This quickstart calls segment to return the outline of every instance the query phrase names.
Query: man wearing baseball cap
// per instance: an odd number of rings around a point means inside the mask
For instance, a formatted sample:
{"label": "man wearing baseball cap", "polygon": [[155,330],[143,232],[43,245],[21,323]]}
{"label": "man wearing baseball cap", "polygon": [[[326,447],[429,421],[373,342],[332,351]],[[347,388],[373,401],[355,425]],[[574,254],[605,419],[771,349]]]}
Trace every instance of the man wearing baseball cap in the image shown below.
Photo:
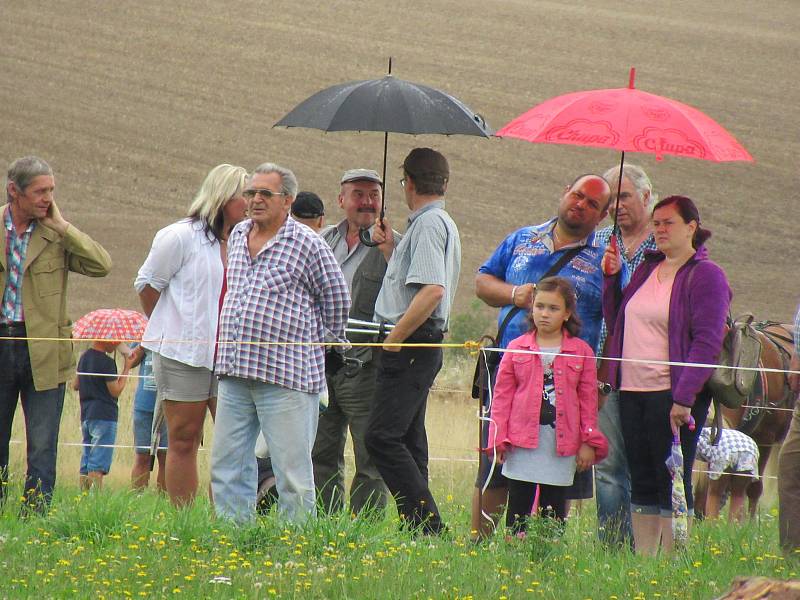
{"label": "man wearing baseball cap", "polygon": [[[403,239],[394,247],[375,307],[376,320],[394,325],[377,353],[379,361],[376,396],[369,422],[366,445],[389,489],[395,497],[399,514],[405,525],[417,533],[436,535],[446,530],[428,484],[428,461],[425,416],[428,393],[442,365],[442,347],[416,347],[412,344],[439,344],[447,328],[460,272],[461,250],[458,228],[445,209],[445,195],[450,175],[448,162],[442,154],[430,148],[414,148],[404,160],[402,184],[411,213]],[[390,229],[375,228],[372,241],[394,246]]]}
{"label": "man wearing baseball cap", "polygon": [[292,217],[295,220],[308,226],[318,234],[324,225],[324,206],[322,201],[318,195],[312,192],[306,191],[301,191],[297,195],[291,206],[290,212]]}
{"label": "man wearing baseball cap", "polygon": [[[350,513],[359,513],[368,507],[379,517],[387,504],[388,491],[364,444],[364,440],[374,395],[377,370],[373,357],[373,347],[353,347],[345,352],[346,357],[352,359],[348,368],[328,373],[329,406],[320,417],[312,459],[318,496],[325,511],[338,511],[344,507],[344,451],[348,427],[352,436],[356,468],[350,491]],[[392,249],[392,243],[385,243],[380,247],[369,247],[360,243],[359,232],[361,228],[373,228],[382,200],[382,180],[376,171],[362,168],[345,171],[341,179],[338,203],[345,216],[339,223],[324,230],[321,235],[330,246],[347,282],[353,300],[350,318],[372,321],[377,297]],[[374,342],[374,337],[349,334],[350,342]]]}

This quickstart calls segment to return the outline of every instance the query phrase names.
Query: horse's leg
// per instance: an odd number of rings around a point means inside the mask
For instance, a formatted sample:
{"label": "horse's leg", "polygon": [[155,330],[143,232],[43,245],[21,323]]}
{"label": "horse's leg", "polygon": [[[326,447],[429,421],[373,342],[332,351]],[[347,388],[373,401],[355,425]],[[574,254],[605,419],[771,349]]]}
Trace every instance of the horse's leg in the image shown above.
{"label": "horse's leg", "polygon": [[752,480],[742,474],[732,474],[727,476],[730,480],[731,503],[730,502],[728,519],[729,523],[742,521],[744,514],[744,504],[745,494],[748,487]]}
{"label": "horse's leg", "polygon": [[759,479],[750,483],[747,487],[746,491],[749,502],[749,517],[754,519],[757,513],[758,503],[763,492],[763,475],[772,449],[772,445],[759,445],[759,456],[758,469]]}
{"label": "horse's leg", "polygon": [[[708,487],[708,473],[697,473],[697,481],[693,484],[694,492],[694,517],[698,520],[703,520],[706,516],[706,507]],[[706,465],[707,464],[696,460],[695,467]],[[703,466],[703,470],[707,470],[707,467]]]}
{"label": "horse's leg", "polygon": [[715,519],[719,517],[722,495],[728,482],[727,483],[728,476],[724,474],[720,476],[720,478],[715,480],[711,479],[709,480],[705,510],[706,517],[710,519]]}

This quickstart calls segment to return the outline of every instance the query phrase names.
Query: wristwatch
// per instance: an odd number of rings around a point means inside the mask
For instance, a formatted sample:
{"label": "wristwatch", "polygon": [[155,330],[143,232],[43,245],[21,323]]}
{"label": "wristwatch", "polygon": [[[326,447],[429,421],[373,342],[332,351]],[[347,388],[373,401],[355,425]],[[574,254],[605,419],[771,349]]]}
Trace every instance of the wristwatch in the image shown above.
{"label": "wristwatch", "polygon": [[611,393],[613,390],[611,384],[604,382],[598,382],[598,389],[599,393],[603,395],[607,395]]}

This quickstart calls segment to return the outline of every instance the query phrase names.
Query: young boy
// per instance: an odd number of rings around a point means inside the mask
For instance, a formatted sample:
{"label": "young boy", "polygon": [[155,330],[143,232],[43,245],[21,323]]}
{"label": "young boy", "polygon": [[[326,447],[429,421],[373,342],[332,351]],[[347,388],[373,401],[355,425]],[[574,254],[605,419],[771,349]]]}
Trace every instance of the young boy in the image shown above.
{"label": "young boy", "polygon": [[719,517],[724,492],[729,488],[731,493],[731,501],[728,518],[729,522],[741,521],[744,515],[744,502],[747,488],[751,482],[758,479],[759,450],[753,439],[741,432],[731,429],[722,429],[719,444],[714,447],[710,428],[706,427],[701,431],[697,446],[696,457],[708,463],[709,483],[705,508],[705,516],[712,519]]}
{"label": "young boy", "polygon": [[71,386],[79,391],[81,414],[81,425],[84,445],[80,469],[80,483],[83,491],[93,487],[101,488],[103,478],[110,470],[117,430],[118,412],[117,399],[125,387],[129,371],[139,358],[140,351],[134,351],[126,357],[121,376],[117,376],[116,362],[108,355],[118,348],[120,342],[94,342],[90,348],[81,355],[78,364],[78,373],[89,373],[93,375],[78,375]]}

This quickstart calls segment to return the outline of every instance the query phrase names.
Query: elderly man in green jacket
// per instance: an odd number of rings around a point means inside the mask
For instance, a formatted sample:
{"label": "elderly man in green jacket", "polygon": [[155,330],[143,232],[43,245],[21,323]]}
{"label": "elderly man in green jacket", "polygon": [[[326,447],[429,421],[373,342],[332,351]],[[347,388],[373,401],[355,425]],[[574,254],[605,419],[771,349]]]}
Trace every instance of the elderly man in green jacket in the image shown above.
{"label": "elderly man in green jacket", "polygon": [[106,250],[63,218],[54,200],[55,181],[51,167],[39,157],[26,157],[15,160],[9,167],[6,187],[8,204],[0,210],[3,226],[0,237],[0,387],[0,502],[4,498],[7,485],[11,429],[18,399],[23,403],[27,442],[27,471],[24,490],[25,505],[43,512],[50,502],[56,477],[57,445],[66,381],[74,367],[72,345],[70,341],[71,323],[66,314],[68,271],[95,277],[107,276],[111,267],[111,258]]}

